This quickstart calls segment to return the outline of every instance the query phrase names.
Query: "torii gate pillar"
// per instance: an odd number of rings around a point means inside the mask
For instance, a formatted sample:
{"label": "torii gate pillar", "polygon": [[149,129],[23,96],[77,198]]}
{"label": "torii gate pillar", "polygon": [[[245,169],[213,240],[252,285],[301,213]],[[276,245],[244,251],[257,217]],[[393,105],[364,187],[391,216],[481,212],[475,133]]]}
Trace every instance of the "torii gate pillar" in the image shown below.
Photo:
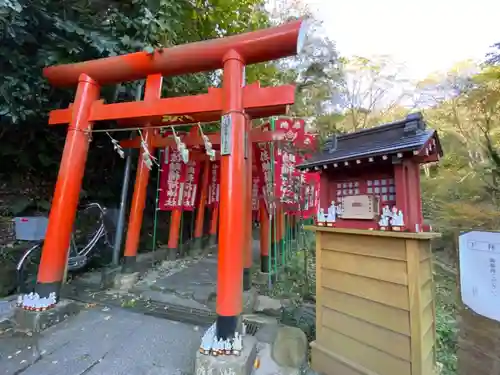
{"label": "torii gate pillar", "polygon": [[92,122],[89,120],[90,108],[93,102],[99,98],[100,86],[95,80],[85,74],[80,74],[78,82],[77,90],[73,107],[73,115],[69,125],[49,217],[48,226],[40,263],[35,290],[41,297],[48,297],[50,293],[54,293],[58,298],[68,255],[68,250],[73,226],[87,158],[92,126]]}
{"label": "torii gate pillar", "polygon": [[217,294],[217,337],[223,339],[232,339],[239,327],[237,327],[243,304],[243,251],[245,244],[244,211],[246,207],[244,196],[246,179],[245,150],[246,146],[245,142],[246,120],[243,110],[242,90],[244,62],[242,57],[234,50],[230,50],[223,56],[223,113],[228,121],[227,128],[220,129],[223,140],[221,147],[221,158],[219,238]]}

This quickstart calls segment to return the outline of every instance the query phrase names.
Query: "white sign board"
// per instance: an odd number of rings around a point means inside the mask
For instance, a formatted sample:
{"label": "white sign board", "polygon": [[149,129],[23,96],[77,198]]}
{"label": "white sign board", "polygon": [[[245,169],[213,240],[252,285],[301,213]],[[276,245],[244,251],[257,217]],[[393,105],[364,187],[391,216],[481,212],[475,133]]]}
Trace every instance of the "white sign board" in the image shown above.
{"label": "white sign board", "polygon": [[351,196],[346,196],[342,198],[342,208],[341,219],[350,219],[373,220],[377,215],[379,211],[378,202],[377,197],[370,195],[355,195]]}
{"label": "white sign board", "polygon": [[500,322],[500,295],[498,287],[498,276],[500,261],[500,233],[476,231],[472,231],[461,234],[459,238],[459,253],[461,294],[463,303],[478,314]]}
{"label": "white sign board", "polygon": [[231,135],[232,129],[232,121],[231,114],[227,114],[223,116],[222,115],[221,124],[221,155],[230,155],[231,153],[232,133]]}

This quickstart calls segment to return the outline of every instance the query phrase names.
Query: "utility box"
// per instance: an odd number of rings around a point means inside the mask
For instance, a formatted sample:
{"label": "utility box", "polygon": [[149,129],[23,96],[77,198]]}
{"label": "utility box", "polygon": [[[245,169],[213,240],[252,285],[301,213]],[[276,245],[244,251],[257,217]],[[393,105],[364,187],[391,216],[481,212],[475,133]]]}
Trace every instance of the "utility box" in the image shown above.
{"label": "utility box", "polygon": [[48,224],[48,218],[40,216],[32,217],[18,217],[14,218],[16,240],[27,241],[39,241],[44,240]]}

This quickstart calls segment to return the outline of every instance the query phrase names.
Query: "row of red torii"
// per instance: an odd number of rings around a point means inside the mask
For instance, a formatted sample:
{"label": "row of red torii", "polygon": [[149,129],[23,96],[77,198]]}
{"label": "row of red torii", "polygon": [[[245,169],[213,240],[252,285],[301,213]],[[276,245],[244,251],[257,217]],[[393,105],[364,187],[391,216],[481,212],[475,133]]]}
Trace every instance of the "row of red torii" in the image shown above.
{"label": "row of red torii", "polygon": [[[268,272],[269,264],[268,260],[270,241],[283,239],[283,215],[299,216],[303,219],[309,218],[317,211],[315,207],[319,198],[319,173],[299,171],[294,167],[301,162],[316,145],[315,134],[305,133],[305,120],[280,117],[259,127],[250,129],[248,161],[251,167],[247,174],[247,184],[245,194],[247,207],[244,212],[254,212],[247,219],[246,230],[244,275],[248,275],[252,263],[251,250],[252,243],[251,232],[251,221],[261,221],[261,271]],[[220,168],[221,138],[219,134],[204,134],[201,125],[199,130],[194,126],[188,134],[178,136],[174,131],[157,135],[152,142],[154,148],[165,149],[160,161],[160,183],[158,209],[171,211],[169,238],[167,248],[167,259],[175,259],[178,251],[182,211],[194,211],[197,207],[192,247],[199,250],[202,246],[205,212],[206,208],[211,210],[209,246],[214,246],[217,236],[220,189]],[[135,242],[126,240],[124,267],[133,269],[136,250]],[[144,143],[140,136],[135,139],[120,142],[122,148],[145,147]],[[276,234],[270,236],[271,220],[276,220]],[[249,278],[244,277],[244,291],[249,288]],[[280,147],[280,142],[271,147],[271,142],[281,141],[289,147]],[[147,155],[150,150],[143,150],[143,155]],[[294,151],[300,151],[301,155],[297,155]],[[129,230],[128,239],[133,234]]]}
{"label": "row of red torii", "polygon": [[[44,75],[54,87],[76,87],[75,99],[68,108],[50,111],[49,125],[68,125],[67,134],[54,193],[35,291],[40,298],[47,298],[51,295],[59,296],[67,258],[67,253],[79,198],[92,131],[102,121],[115,120],[118,125],[139,127],[149,152],[158,147],[175,146],[171,144],[156,144],[157,140],[168,143],[169,138],[158,139],[158,126],[212,122],[221,119],[220,196],[218,207],[218,244],[217,317],[214,327],[214,337],[219,341],[233,342],[242,328],[239,317],[242,311],[244,251],[249,234],[251,215],[252,166],[250,154],[252,137],[251,120],[285,114],[288,107],[294,103],[295,87],[291,85],[263,88],[257,83],[244,86],[244,66],[294,55],[302,48],[305,36],[304,22],[298,20],[281,26],[228,37],[157,50],[153,52],[140,52],[77,63],[44,68]],[[223,68],[222,87],[209,89],[206,94],[182,97],[161,98],[163,77],[217,70]],[[125,264],[131,264],[137,252],[150,170],[144,159],[140,159],[137,171],[125,246]],[[100,98],[101,86],[146,79],[143,101],[105,104]],[[173,209],[173,221],[178,210]]]}

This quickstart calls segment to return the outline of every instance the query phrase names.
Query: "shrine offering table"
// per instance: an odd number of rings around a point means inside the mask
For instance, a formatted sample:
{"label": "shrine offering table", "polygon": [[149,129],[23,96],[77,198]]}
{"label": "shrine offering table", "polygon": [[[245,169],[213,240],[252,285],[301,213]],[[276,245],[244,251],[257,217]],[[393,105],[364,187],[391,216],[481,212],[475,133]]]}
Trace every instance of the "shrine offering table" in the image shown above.
{"label": "shrine offering table", "polygon": [[440,235],[436,233],[421,233],[391,232],[310,226],[306,228],[316,232],[316,339],[312,344],[312,368],[320,374],[331,375],[429,375],[434,374],[435,360],[435,311],[430,241]]}

